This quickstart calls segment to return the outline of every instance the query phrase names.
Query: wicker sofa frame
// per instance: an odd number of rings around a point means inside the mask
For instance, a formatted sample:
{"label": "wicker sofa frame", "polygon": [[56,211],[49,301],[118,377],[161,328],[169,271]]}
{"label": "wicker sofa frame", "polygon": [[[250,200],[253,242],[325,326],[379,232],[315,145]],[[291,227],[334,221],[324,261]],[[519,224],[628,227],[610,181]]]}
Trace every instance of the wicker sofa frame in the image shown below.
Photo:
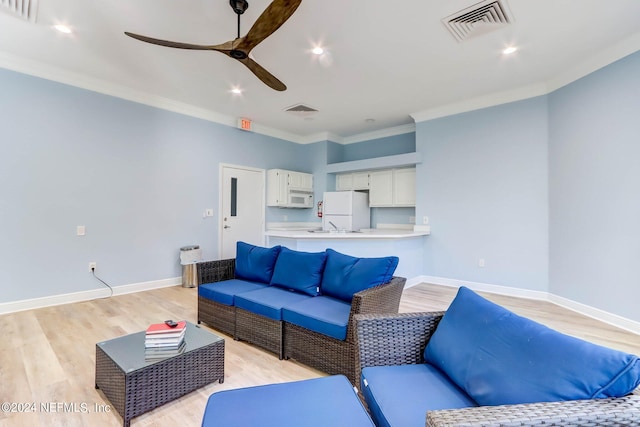
{"label": "wicker sofa frame", "polygon": [[[627,397],[615,398],[478,407],[452,410],[429,411],[425,416],[426,427],[445,427],[536,426],[640,426],[640,387]],[[391,315],[355,315],[357,346],[357,371],[358,377],[363,368],[371,366],[385,366],[423,363],[422,355],[425,347],[445,312],[433,312],[429,313],[403,313]]]}
{"label": "wicker sofa frame", "polygon": [[[397,313],[406,278],[394,277],[390,282],[356,293],[353,298],[347,328],[347,336],[344,342],[287,322],[277,322],[239,308],[231,307],[198,296],[198,323],[204,323],[239,340],[246,341],[276,354],[282,359],[292,359],[329,374],[343,374],[354,384],[358,382],[356,352],[355,316],[359,314],[386,313]],[[198,276],[198,285],[231,279],[235,278],[235,259],[201,262],[197,264]]]}

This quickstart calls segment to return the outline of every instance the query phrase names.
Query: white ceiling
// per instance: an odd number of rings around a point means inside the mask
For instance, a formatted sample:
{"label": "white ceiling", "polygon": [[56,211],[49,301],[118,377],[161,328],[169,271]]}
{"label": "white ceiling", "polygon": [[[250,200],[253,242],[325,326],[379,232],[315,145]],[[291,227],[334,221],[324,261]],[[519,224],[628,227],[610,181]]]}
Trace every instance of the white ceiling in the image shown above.
{"label": "white ceiling", "polygon": [[[289,87],[282,93],[268,88],[238,62],[216,52],[191,51],[151,45],[124,36],[124,30],[162,39],[200,44],[218,44],[236,38],[236,17],[227,0],[40,0],[35,24],[0,12],[0,66],[232,125],[238,116],[252,119],[257,130],[298,142],[329,139],[348,143],[384,129],[402,129],[419,120],[543,94],[640,49],[640,0],[502,0],[510,10],[515,23],[458,43],[440,20],[474,4],[477,0],[413,0],[400,2],[387,0],[304,0],[289,21],[252,51],[254,58]],[[242,36],[246,33],[270,0],[249,0],[249,8],[242,17]],[[300,102],[320,110],[309,120],[282,111]],[[314,57],[309,49],[321,43],[328,52],[324,58]],[[61,22],[73,28],[71,36],[59,33],[51,28]],[[512,43],[520,48],[516,54],[503,58],[501,50]],[[241,86],[245,92],[239,96],[229,93],[232,86]]]}

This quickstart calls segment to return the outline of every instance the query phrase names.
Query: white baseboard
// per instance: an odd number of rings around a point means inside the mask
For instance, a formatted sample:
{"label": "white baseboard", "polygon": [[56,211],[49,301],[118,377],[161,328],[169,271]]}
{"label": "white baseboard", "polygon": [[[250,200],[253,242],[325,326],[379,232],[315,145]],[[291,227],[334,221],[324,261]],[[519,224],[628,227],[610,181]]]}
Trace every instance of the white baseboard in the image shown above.
{"label": "white baseboard", "polygon": [[553,303],[561,306],[584,315],[634,333],[640,335],[640,323],[606,311],[596,308],[559,296],[553,294],[549,294],[549,301]]}
{"label": "white baseboard", "polygon": [[405,284],[404,289],[406,289],[419,284],[421,283],[425,283],[426,281],[424,278],[427,276],[417,276],[415,277],[407,280]]}
{"label": "white baseboard", "polygon": [[636,334],[640,335],[640,323],[606,311],[602,310],[562,297],[543,291],[536,291],[489,284],[477,282],[472,282],[433,276],[419,276],[407,281],[405,288],[413,286],[420,283],[427,283],[458,288],[461,286],[465,286],[475,291],[492,293],[502,295],[537,300],[547,301],[589,317]]}
{"label": "white baseboard", "polygon": [[[6,314],[21,311],[41,308],[59,305],[110,297],[110,291],[107,287],[98,289],[51,296],[4,303],[0,303],[0,314]],[[126,294],[155,289],[179,285],[183,282],[181,277],[144,282],[113,287],[113,296]]]}

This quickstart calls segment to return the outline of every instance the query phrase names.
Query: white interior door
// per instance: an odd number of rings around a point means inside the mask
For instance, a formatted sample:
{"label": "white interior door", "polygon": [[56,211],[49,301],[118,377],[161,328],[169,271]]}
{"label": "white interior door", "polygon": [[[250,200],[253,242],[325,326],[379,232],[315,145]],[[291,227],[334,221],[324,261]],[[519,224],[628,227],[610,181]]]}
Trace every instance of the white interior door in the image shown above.
{"label": "white interior door", "polygon": [[264,170],[247,168],[239,166],[221,165],[220,195],[221,201],[219,205],[221,209],[220,217],[220,249],[221,259],[236,258],[236,242],[241,241],[256,245],[264,245],[265,200],[264,202],[265,187]]}

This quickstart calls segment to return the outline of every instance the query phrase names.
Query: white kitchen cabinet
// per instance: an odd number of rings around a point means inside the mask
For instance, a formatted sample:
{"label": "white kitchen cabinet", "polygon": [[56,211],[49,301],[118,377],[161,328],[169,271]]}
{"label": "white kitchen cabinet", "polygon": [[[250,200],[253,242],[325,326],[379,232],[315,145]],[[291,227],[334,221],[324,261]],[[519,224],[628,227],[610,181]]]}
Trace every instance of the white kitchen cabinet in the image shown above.
{"label": "white kitchen cabinet", "polygon": [[373,171],[369,171],[369,193],[370,207],[408,207],[415,206],[415,194],[416,190],[415,177],[415,168],[401,168],[397,169],[393,169]]}
{"label": "white kitchen cabinet", "polygon": [[267,206],[301,208],[309,208],[313,207],[313,174],[277,169],[271,169],[267,171]]}
{"label": "white kitchen cabinet", "polygon": [[361,190],[369,190],[369,171],[364,172],[360,172],[346,173],[336,175],[336,191]]}
{"label": "white kitchen cabinet", "polygon": [[389,207],[393,206],[393,191],[394,187],[393,182],[393,170],[378,170],[369,172],[369,203],[370,207]]}
{"label": "white kitchen cabinet", "polygon": [[415,206],[416,202],[416,169],[414,168],[393,169],[393,206]]}
{"label": "white kitchen cabinet", "polygon": [[355,172],[351,175],[353,175],[353,190],[368,190],[369,188],[369,173],[368,171],[366,172]]}
{"label": "white kitchen cabinet", "polygon": [[345,191],[352,190],[353,184],[353,173],[344,173],[342,174],[336,174],[336,191]]}
{"label": "white kitchen cabinet", "polygon": [[291,189],[296,190],[313,191],[313,175],[306,173],[291,171],[283,171],[287,172],[288,180],[288,188]]}

